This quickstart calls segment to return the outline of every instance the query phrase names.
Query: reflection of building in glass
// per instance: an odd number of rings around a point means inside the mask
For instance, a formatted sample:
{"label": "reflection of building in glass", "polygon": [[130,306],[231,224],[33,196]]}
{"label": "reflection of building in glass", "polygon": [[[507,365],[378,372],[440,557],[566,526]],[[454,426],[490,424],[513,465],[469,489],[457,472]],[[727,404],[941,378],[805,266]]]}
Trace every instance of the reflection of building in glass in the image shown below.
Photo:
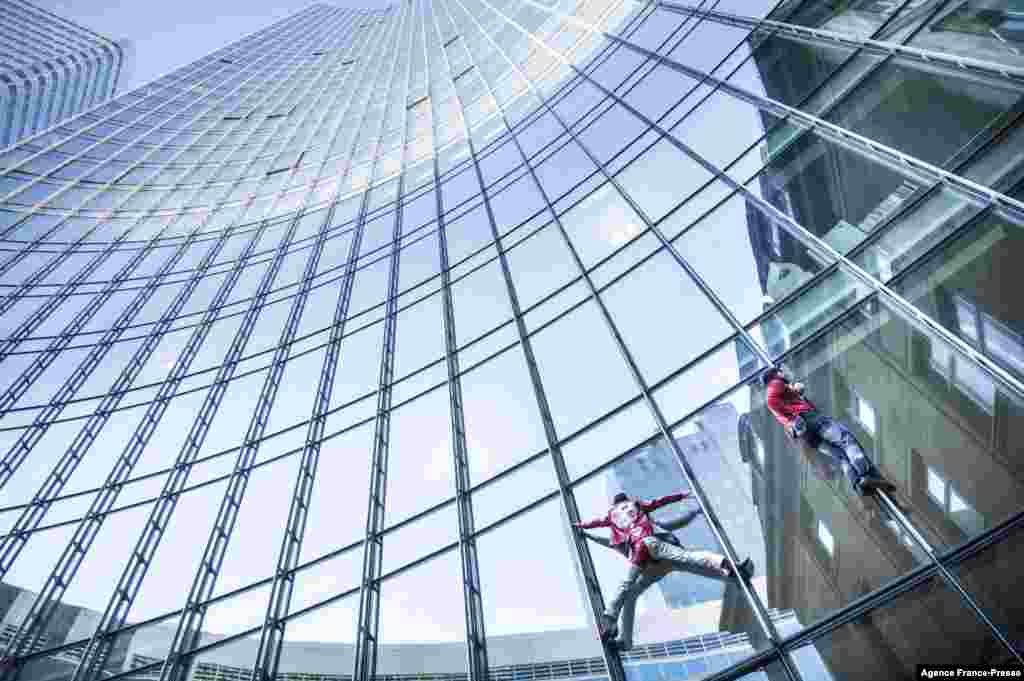
{"label": "reflection of building in glass", "polygon": [[[806,680],[907,678],[918,661],[996,664],[1019,656],[1024,610],[1017,583],[1024,488],[1024,307],[1019,263],[1024,260],[1024,90],[1018,62],[1016,2],[786,1],[741,0],[714,3],[486,0],[409,0],[369,11],[318,4],[0,153],[0,581],[8,585],[1,651],[19,658],[19,681],[218,678],[340,677],[603,678],[679,679],[743,657],[771,663],[764,676],[795,681],[780,660],[787,654]],[[620,488],[642,497],[677,491],[679,448],[731,545],[758,563],[751,589],[672,577],[650,591],[633,652],[602,647],[593,625],[624,561],[572,533],[569,522]],[[898,489],[906,514],[850,495],[833,469],[791,443],[763,409],[755,353],[737,344],[749,322],[753,338],[804,382],[821,409],[847,423]],[[908,300],[905,310],[845,261],[832,263],[775,214],[780,211]],[[702,519],[680,534],[686,544],[714,545]],[[790,652],[780,638],[800,632],[808,647]],[[671,446],[630,455],[658,436]],[[950,569],[936,576],[932,555]]]}
{"label": "reflection of building in glass", "polygon": [[[113,96],[125,62],[125,46],[35,6],[24,0],[3,0],[0,21],[0,40],[4,53],[4,63],[0,67],[0,78],[4,83],[4,93],[0,105],[0,147],[7,146],[19,139],[52,126],[69,117],[92,108]],[[98,142],[103,134],[95,136]]]}

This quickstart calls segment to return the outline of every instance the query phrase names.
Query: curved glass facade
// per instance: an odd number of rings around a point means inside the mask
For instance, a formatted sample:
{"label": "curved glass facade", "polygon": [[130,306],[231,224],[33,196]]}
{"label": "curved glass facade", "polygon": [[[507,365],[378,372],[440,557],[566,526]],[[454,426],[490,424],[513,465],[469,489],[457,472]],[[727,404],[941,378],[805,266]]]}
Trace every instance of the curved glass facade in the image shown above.
{"label": "curved glass facade", "polygon": [[52,126],[69,117],[92,108],[113,96],[125,61],[124,47],[120,44],[22,0],[3,0],[0,4],[0,81],[2,88],[0,95],[0,146],[7,146],[24,137]]}
{"label": "curved glass facade", "polygon": [[[661,2],[502,0],[406,0],[379,11],[316,5],[178,71],[0,152],[0,641],[13,661],[0,674],[25,680],[430,679],[916,679],[916,663],[1021,663],[1024,615],[1014,577],[1024,497],[1024,309],[1015,272],[1023,250],[1020,3],[919,0]],[[694,497],[657,513],[684,544],[755,562],[751,580],[723,582],[685,573],[668,575],[637,598],[633,648],[602,646],[596,625],[628,566],[621,556],[571,529],[574,522],[603,514],[617,491],[649,499],[680,490]],[[819,409],[846,424],[897,490],[879,498],[854,495],[832,459],[791,441],[768,411],[758,374],[771,362],[801,378]]]}

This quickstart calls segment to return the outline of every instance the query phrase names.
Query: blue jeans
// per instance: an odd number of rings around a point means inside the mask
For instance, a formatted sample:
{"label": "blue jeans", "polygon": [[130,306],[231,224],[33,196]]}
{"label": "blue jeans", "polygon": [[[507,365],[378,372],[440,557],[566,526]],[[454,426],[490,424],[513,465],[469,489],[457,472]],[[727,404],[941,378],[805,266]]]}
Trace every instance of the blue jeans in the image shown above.
{"label": "blue jeans", "polygon": [[861,482],[866,476],[879,474],[878,472],[851,431],[841,422],[826,416],[822,416],[812,412],[802,415],[807,425],[807,430],[804,437],[810,445],[819,451],[824,450],[839,462],[846,477],[855,491],[862,494]]}

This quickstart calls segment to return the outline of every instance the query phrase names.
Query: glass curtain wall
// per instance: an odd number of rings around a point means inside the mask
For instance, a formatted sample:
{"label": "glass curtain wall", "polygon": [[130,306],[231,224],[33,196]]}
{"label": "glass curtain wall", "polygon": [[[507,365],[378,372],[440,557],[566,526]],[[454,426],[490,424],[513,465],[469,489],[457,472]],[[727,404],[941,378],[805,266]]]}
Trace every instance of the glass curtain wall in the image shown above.
{"label": "glass curtain wall", "polygon": [[[1015,269],[1024,248],[1022,84],[1013,2],[859,1],[404,0],[379,11],[317,5],[0,153],[0,639],[4,680],[460,680],[915,679],[916,663],[1022,663],[1024,619],[1014,575],[1024,506],[1024,316]],[[629,567],[621,555],[572,525],[605,514],[616,492],[648,500],[684,490],[692,496],[654,513],[684,545],[755,566],[749,581],[672,572],[627,603],[630,648],[601,643],[597,625]],[[868,499],[851,492],[834,458],[791,441],[766,407],[760,371],[773,364],[802,381],[818,409],[845,424],[896,489]]]}

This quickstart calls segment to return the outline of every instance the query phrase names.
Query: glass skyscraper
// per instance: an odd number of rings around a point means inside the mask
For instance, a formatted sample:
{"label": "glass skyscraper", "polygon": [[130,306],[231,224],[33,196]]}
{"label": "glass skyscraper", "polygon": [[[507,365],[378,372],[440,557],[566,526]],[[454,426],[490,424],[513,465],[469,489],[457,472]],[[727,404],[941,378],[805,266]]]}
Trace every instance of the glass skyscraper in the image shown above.
{"label": "glass skyscraper", "polygon": [[107,38],[23,0],[1,0],[0,5],[0,121],[0,147],[5,147],[28,135],[45,129],[71,116],[93,108],[114,96],[125,61],[125,44]]}
{"label": "glass skyscraper", "polygon": [[[1022,663],[1024,603],[1017,588],[1024,502],[1024,303],[1021,298],[1024,50],[1019,3],[1002,0],[705,1],[404,0],[379,11],[317,5],[0,153],[0,636],[3,680],[457,680],[907,679],[919,663]],[[702,512],[679,536],[735,560],[754,556],[754,578],[729,585],[677,574],[639,601],[634,649],[602,647],[594,623],[627,569],[622,557],[570,530],[571,522],[604,514],[614,490],[650,497],[673,488],[695,495],[663,513]],[[766,408],[758,371],[772,362],[801,378],[821,410],[848,424],[897,490],[868,500],[851,494],[835,470],[789,440]]]}

